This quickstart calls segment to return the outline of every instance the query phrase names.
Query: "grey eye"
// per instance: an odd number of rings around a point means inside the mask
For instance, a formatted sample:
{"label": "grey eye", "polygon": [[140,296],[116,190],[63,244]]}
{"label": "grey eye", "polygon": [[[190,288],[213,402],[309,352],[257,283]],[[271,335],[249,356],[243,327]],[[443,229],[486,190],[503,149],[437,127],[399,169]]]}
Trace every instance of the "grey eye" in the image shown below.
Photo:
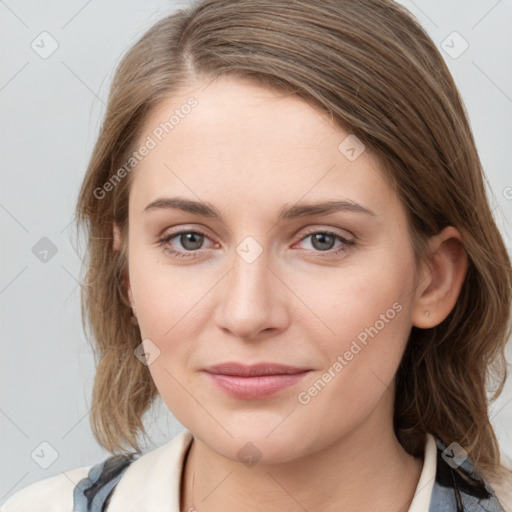
{"label": "grey eye", "polygon": [[183,248],[191,251],[195,250],[200,249],[203,243],[204,239],[204,235],[194,232],[189,232],[180,234],[175,237],[179,237],[179,241]]}
{"label": "grey eye", "polygon": [[335,237],[327,233],[314,233],[316,234],[310,235],[313,247],[321,251],[325,250],[329,250],[333,248],[335,243],[336,239]]}

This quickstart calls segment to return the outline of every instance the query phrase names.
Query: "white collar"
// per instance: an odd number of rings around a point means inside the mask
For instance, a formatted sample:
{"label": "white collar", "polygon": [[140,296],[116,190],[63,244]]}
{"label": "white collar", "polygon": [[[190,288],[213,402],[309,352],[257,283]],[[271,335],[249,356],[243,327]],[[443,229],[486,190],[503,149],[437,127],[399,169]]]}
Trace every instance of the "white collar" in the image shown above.
{"label": "white collar", "polygon": [[426,437],[423,466],[413,499],[409,508],[408,512],[428,512],[436,476],[437,462],[437,449],[435,439],[431,434],[427,434]]}
{"label": "white collar", "polygon": [[170,441],[158,448],[141,456],[130,465],[117,485],[108,508],[112,512],[157,512],[161,511],[180,512],[180,486],[184,457],[193,437],[190,431],[184,430]]}

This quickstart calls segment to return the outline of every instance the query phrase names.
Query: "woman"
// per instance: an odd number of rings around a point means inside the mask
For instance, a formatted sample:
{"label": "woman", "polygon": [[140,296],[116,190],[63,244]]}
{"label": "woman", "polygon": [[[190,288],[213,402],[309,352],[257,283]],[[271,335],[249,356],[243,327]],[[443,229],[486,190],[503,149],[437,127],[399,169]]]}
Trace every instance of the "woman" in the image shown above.
{"label": "woman", "polygon": [[[486,382],[493,381],[499,394],[506,374],[504,354],[510,315],[510,261],[485,196],[481,166],[460,96],[437,48],[406,10],[390,0],[330,0],[325,2],[245,0],[203,0],[158,22],[126,55],[115,74],[106,115],[78,200],[76,217],[89,236],[83,305],[97,346],[98,361],[91,421],[97,440],[114,455],[106,461],[30,485],[9,499],[1,511],[41,510],[178,511],[275,510],[504,511],[512,507],[510,471],[501,465],[498,444],[489,419]],[[143,416],[158,394],[186,430],[158,450],[141,454],[138,443]]]}

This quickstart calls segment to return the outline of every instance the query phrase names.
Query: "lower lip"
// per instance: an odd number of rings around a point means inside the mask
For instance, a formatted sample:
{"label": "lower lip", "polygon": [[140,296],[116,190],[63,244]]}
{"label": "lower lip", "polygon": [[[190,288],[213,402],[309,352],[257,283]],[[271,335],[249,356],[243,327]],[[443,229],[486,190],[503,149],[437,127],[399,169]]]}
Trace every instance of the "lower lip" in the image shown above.
{"label": "lower lip", "polygon": [[217,387],[232,397],[244,399],[257,399],[269,397],[297,383],[307,375],[309,371],[293,374],[283,374],[245,377],[210,373],[204,371]]}

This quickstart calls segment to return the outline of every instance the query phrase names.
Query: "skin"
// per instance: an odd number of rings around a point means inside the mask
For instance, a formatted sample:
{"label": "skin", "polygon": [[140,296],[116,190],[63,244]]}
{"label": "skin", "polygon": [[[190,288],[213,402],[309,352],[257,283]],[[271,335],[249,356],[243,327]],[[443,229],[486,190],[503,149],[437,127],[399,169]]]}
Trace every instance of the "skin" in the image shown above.
{"label": "skin", "polygon": [[[127,285],[129,298],[138,318],[142,339],[149,339],[161,352],[148,368],[164,402],[180,422],[195,435],[184,469],[180,507],[182,511],[273,510],[407,510],[414,494],[423,462],[408,455],[397,441],[392,424],[395,375],[412,326],[428,328],[440,323],[453,308],[468,267],[458,231],[450,226],[430,240],[431,260],[416,269],[408,233],[406,211],[368,149],[352,162],[337,147],[350,134],[297,96],[279,94],[245,81],[222,77],[209,84],[198,81],[152,110],[140,132],[140,143],[192,95],[199,103],[133,170],[129,204],[128,259]],[[312,370],[302,381],[268,398],[249,400],[230,397],[213,385],[200,369],[228,360],[246,363],[275,362]],[[299,402],[298,394],[308,390],[366,328],[372,326],[397,302],[402,308],[306,405]],[[373,211],[373,215],[352,210],[278,221],[280,208],[339,199],[355,202]],[[171,209],[144,210],[154,199],[177,196],[211,204],[222,216],[215,219]],[[250,235],[263,252],[250,264],[235,250]],[[262,457],[252,468],[240,461],[236,453],[250,441]],[[194,247],[179,235],[162,245],[159,239],[181,229],[204,234]],[[334,238],[315,245],[312,234],[327,230],[355,242],[349,246]],[[163,250],[170,247],[196,257],[176,257]],[[114,225],[115,249],[119,248],[120,233]]]}

